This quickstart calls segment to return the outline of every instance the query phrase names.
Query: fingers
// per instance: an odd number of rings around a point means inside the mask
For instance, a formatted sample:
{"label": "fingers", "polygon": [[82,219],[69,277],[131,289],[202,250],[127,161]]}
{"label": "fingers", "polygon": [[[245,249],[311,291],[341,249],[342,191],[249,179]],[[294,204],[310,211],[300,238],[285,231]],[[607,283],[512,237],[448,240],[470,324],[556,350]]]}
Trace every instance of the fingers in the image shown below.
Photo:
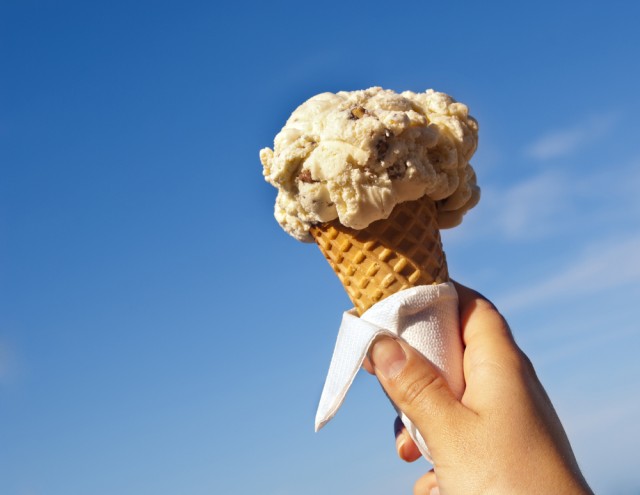
{"label": "fingers", "polygon": [[368,357],[365,357],[362,366],[367,372],[371,374],[375,374],[373,367]]}
{"label": "fingers", "polygon": [[469,389],[470,381],[478,377],[478,368],[489,363],[492,367],[497,364],[503,367],[507,367],[520,364],[521,353],[514,340],[510,329],[506,321],[491,302],[478,293],[460,284],[455,283],[459,298],[460,323],[462,330],[462,336],[465,347],[464,366],[465,377]]}
{"label": "fingers", "polygon": [[515,343],[509,327],[506,321],[493,304],[481,294],[458,283],[454,282],[459,299],[460,324],[463,330],[463,340],[466,346],[472,345],[476,342],[490,337],[496,342],[511,347],[515,347]]}
{"label": "fingers", "polygon": [[459,298],[460,321],[465,349],[463,364],[466,388],[462,401],[465,406],[479,414],[493,410],[522,389],[522,380],[532,373],[532,369],[524,355],[517,345],[506,321],[491,302],[478,293],[462,285],[455,283]]}
{"label": "fingers", "polygon": [[400,417],[396,417],[394,424],[394,429],[396,444],[396,449],[399,457],[406,462],[413,462],[422,456],[418,448],[409,434],[401,420]]}
{"label": "fingers", "polygon": [[375,341],[370,350],[369,359],[381,384],[391,399],[415,424],[429,445],[446,444],[449,433],[467,411],[458,401],[437,369],[425,358],[405,342],[385,336]]}
{"label": "fingers", "polygon": [[435,473],[432,469],[417,481],[414,486],[414,495],[435,495],[439,494],[438,485]]}

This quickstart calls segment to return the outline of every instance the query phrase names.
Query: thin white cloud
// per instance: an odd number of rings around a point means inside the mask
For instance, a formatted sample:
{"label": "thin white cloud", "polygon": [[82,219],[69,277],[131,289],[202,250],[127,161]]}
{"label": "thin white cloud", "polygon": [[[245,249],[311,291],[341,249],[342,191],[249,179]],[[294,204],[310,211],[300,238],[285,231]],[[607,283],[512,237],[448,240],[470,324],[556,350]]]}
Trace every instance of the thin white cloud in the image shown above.
{"label": "thin white cloud", "polygon": [[501,187],[489,184],[483,187],[481,203],[469,213],[461,228],[444,231],[444,235],[453,242],[468,243],[470,239],[486,237],[499,238],[510,241],[533,240],[546,237],[562,229],[572,203],[570,183],[565,176],[554,172],[545,173],[530,177],[508,187]]}
{"label": "thin white cloud", "polygon": [[599,170],[579,178],[576,182],[573,193],[577,198],[598,207],[594,214],[599,213],[603,220],[609,222],[616,219],[626,219],[633,225],[639,225],[636,221],[640,212],[640,156],[636,156],[625,164],[606,164]]}
{"label": "thin white cloud", "polygon": [[566,362],[581,356],[597,354],[597,351],[610,346],[614,347],[622,342],[626,342],[637,334],[638,328],[629,326],[619,329],[601,331],[607,326],[603,325],[593,328],[589,328],[585,325],[580,325],[578,331],[571,332],[567,326],[561,328],[553,327],[556,333],[564,333],[568,335],[573,335],[573,339],[556,339],[552,336],[547,335],[546,345],[543,350],[536,352],[534,361],[537,366],[546,366]]}
{"label": "thin white cloud", "polygon": [[539,138],[527,147],[525,151],[526,155],[543,160],[569,154],[577,150],[590,142],[606,135],[612,128],[618,117],[612,113],[608,114],[592,117],[569,128],[553,130]]}
{"label": "thin white cloud", "polygon": [[613,226],[620,229],[636,224],[640,209],[640,157],[635,157],[626,163],[609,164],[605,167],[588,171],[580,170],[571,175],[556,170],[539,173],[507,186],[492,184],[484,185],[480,204],[468,214],[462,228],[443,232],[450,242],[467,243],[474,239],[488,236],[509,241],[535,241],[559,234],[588,237],[593,233],[608,230]]}
{"label": "thin white cloud", "polygon": [[500,213],[496,218],[501,229],[508,239],[517,239],[538,237],[554,231],[557,212],[567,209],[567,192],[566,181],[563,177],[550,173],[528,179],[505,191],[502,200],[504,205],[508,205],[508,208],[501,208]]}
{"label": "thin white cloud", "polygon": [[571,432],[578,434],[584,433],[588,434],[596,430],[609,430],[613,428],[622,421],[629,419],[634,419],[640,416],[640,398],[634,395],[627,397],[622,397],[608,398],[609,400],[596,403],[598,407],[590,410],[586,410],[577,411],[572,414],[571,421],[567,423]]}
{"label": "thin white cloud", "polygon": [[569,293],[573,296],[597,293],[601,291],[619,287],[632,283],[640,283],[640,235],[616,242],[612,240],[605,244],[595,244],[556,275],[551,275],[540,283],[518,290],[514,290],[511,294],[501,298],[501,306],[508,311],[513,311],[531,307],[540,303],[566,298]]}

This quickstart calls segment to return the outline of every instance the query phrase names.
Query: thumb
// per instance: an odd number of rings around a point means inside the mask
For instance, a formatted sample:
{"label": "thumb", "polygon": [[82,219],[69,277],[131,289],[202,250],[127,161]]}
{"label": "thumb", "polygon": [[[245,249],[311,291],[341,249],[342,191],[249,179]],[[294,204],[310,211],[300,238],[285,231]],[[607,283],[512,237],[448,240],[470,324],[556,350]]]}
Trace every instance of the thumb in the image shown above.
{"label": "thumb", "polygon": [[369,352],[369,357],[379,381],[392,401],[410,418],[432,450],[436,449],[439,444],[443,445],[451,435],[453,429],[468,411],[456,398],[437,368],[423,356],[404,341],[390,337],[384,336],[374,342]]}

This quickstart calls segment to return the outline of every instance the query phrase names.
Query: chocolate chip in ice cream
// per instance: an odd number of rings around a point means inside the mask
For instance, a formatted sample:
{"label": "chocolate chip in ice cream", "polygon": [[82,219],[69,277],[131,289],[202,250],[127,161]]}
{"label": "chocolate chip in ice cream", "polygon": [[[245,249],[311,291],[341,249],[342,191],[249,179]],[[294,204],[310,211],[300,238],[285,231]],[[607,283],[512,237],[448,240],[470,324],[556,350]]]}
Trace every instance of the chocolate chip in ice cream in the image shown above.
{"label": "chocolate chip in ice cream", "polygon": [[388,140],[392,134],[388,129],[384,132],[384,137],[380,138],[375,144],[377,155],[378,160],[383,160],[389,148],[389,144]]}
{"label": "chocolate chip in ice cream", "polygon": [[304,169],[299,173],[298,178],[301,182],[310,183],[317,182],[313,180],[311,173],[308,169]]}
{"label": "chocolate chip in ice cream", "polygon": [[402,162],[397,162],[386,170],[389,178],[389,179],[393,180],[402,178],[405,175],[407,167],[406,163]]}

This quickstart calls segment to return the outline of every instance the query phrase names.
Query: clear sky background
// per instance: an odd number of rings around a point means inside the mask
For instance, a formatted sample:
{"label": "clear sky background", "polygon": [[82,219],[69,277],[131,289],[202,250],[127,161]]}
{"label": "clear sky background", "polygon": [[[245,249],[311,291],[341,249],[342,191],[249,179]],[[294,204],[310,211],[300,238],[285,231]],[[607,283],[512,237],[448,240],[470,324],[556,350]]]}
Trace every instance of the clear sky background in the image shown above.
{"label": "clear sky background", "polygon": [[640,324],[640,148],[638,116],[640,108],[640,3],[628,1],[522,2],[292,2],[107,1],[0,1],[0,493],[4,495],[253,494],[410,494],[414,482],[429,466],[421,460],[409,466],[396,458],[392,429],[394,413],[373,377],[360,374],[339,414],[321,433],[313,433],[313,419],[342,313],[351,304],[316,246],[300,244],[281,231],[271,214],[276,192],[262,180],[258,149],[269,146],[291,111],[306,98],[323,91],[353,90],[378,85],[398,91],[440,89],[468,105],[480,124],[480,147],[473,161],[484,197],[459,228],[443,234],[452,276],[492,298],[509,319],[519,343],[531,357],[562,418],[587,479],[600,494],[640,494],[637,446],[640,442]]}

